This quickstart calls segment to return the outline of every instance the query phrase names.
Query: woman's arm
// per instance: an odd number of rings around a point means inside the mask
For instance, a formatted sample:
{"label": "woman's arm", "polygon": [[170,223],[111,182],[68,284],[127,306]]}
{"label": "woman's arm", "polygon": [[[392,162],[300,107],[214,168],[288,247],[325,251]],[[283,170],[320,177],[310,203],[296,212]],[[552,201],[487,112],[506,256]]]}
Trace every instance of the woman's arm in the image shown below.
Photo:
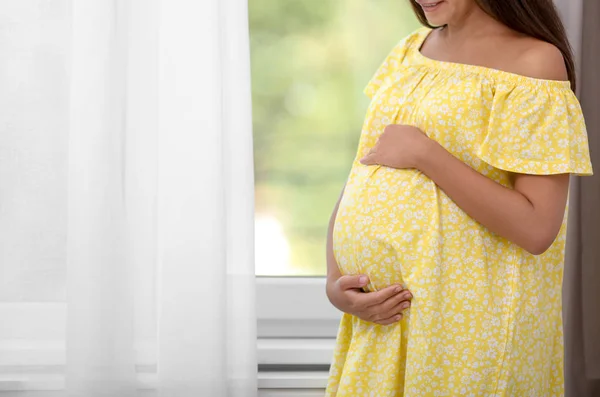
{"label": "woman's arm", "polygon": [[567,197],[569,182],[569,174],[536,176],[532,175],[514,174],[514,190],[501,185],[474,170],[455,157],[435,141],[429,140],[424,155],[418,158],[416,167],[431,179],[465,212],[492,231],[506,238],[535,255],[545,252],[555,240],[563,220]]}
{"label": "woman's arm", "polygon": [[[343,188],[336,203],[329,221],[327,234],[326,249],[327,275],[327,291],[331,290],[330,289],[330,285],[336,281],[341,277],[341,274],[333,252],[333,229],[338,210],[343,194],[345,187]],[[368,283],[364,282],[364,286]]]}
{"label": "woman's arm", "polygon": [[343,189],[329,220],[326,245],[327,273],[326,294],[331,303],[340,311],[351,314],[363,320],[385,325],[392,324],[401,320],[403,311],[409,307],[412,296],[408,290],[404,290],[400,285],[392,285],[375,292],[364,292],[360,289],[366,286],[369,282],[367,275],[341,275],[333,250],[333,229],[339,205],[343,195]]}
{"label": "woman's arm", "polygon": [[431,179],[466,213],[492,231],[520,246],[535,255],[545,252],[555,239],[562,223],[568,192],[569,174],[541,176],[514,174],[514,189],[507,188],[479,173],[455,157],[439,144],[426,136],[416,127],[404,125],[388,125],[380,137],[377,144],[360,162],[366,165],[378,164],[399,169],[410,168],[417,168]]}

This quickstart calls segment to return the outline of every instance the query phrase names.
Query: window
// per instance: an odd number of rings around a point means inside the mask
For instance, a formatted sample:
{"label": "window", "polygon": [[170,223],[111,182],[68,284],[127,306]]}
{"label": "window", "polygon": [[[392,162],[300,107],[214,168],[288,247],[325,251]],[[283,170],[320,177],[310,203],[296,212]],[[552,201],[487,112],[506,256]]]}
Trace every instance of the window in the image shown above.
{"label": "window", "polygon": [[256,185],[256,269],[257,278],[259,386],[263,395],[287,395],[281,390],[306,389],[300,395],[321,395],[325,384],[340,315],[329,303],[325,294],[325,244],[328,221],[354,158],[368,99],[362,92],[366,84],[389,51],[402,38],[419,26],[407,0],[288,0],[276,2],[268,0],[249,0]]}
{"label": "window", "polygon": [[395,44],[419,25],[407,1],[395,0],[290,0],[274,2],[270,0],[249,0],[256,185],[256,273],[262,276],[323,276],[326,272],[324,249],[328,220],[349,171],[349,166],[354,156],[368,99],[361,91],[383,59]]}

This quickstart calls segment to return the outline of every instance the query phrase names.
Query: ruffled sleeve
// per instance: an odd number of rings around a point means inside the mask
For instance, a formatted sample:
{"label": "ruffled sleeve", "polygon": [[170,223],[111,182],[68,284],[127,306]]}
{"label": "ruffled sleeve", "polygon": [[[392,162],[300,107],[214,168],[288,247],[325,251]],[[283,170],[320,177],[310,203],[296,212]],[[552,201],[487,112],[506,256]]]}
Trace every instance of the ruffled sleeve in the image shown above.
{"label": "ruffled sleeve", "polygon": [[363,92],[371,99],[374,97],[386,80],[390,79],[393,73],[398,70],[403,61],[406,54],[412,43],[416,42],[419,36],[426,33],[426,28],[420,28],[401,40],[386,57],[366,86]]}
{"label": "ruffled sleeve", "polygon": [[477,154],[480,159],[494,167],[510,172],[541,175],[568,173],[579,175],[592,175],[587,134],[583,115],[579,102],[567,83],[556,81],[532,79],[522,84],[501,84],[496,86],[489,119],[489,124],[483,140],[480,145]]}

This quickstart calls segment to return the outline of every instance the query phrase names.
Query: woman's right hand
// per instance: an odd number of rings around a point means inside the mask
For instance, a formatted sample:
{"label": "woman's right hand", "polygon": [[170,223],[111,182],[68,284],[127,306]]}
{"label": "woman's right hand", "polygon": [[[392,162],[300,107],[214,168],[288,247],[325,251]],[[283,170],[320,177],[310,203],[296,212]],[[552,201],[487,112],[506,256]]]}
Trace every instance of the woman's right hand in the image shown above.
{"label": "woman's right hand", "polygon": [[377,291],[371,292],[363,292],[362,287],[365,287],[369,281],[366,275],[346,275],[340,277],[334,281],[328,281],[327,286],[327,295],[330,301],[335,307],[341,311],[355,316],[365,321],[376,323],[382,325],[389,325],[401,320],[403,311],[410,307],[410,302],[412,295],[409,290],[404,289],[399,285],[393,285]]}

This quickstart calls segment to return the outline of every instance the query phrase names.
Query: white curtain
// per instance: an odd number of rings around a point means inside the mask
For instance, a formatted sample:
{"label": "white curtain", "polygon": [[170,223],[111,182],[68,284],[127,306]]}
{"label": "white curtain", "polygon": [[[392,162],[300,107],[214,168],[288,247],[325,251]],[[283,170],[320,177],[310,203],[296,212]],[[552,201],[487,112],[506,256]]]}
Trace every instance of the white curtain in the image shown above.
{"label": "white curtain", "polygon": [[171,397],[256,396],[256,326],[254,300],[253,179],[247,3],[241,0],[6,0],[0,2],[0,253],[0,395],[23,396],[36,389],[35,396],[104,397],[151,396]]}

